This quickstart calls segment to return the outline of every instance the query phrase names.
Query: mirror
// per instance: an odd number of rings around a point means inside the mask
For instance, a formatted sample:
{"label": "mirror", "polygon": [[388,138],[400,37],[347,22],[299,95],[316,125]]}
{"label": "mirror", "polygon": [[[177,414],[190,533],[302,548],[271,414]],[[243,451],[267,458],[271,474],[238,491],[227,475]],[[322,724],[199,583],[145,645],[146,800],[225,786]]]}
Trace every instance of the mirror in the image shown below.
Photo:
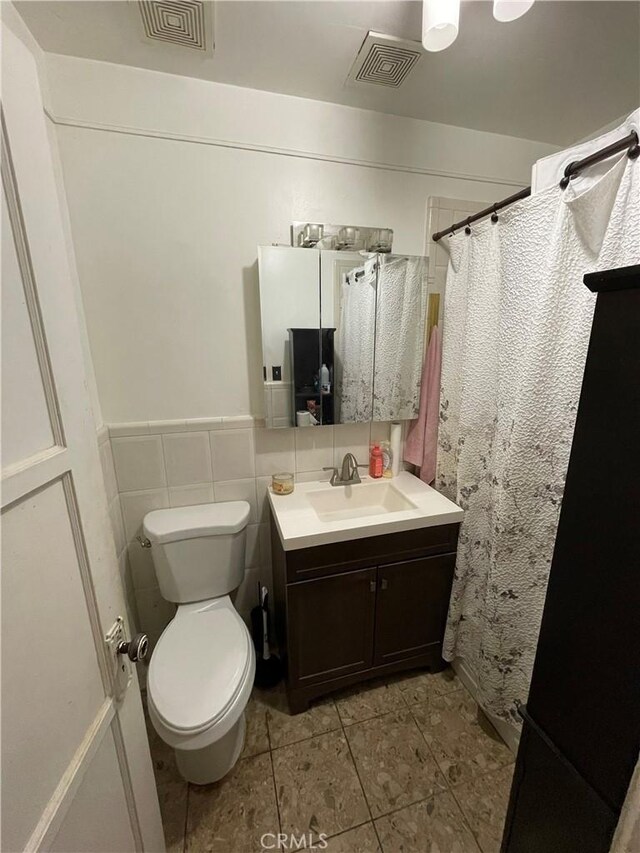
{"label": "mirror", "polygon": [[407,419],[417,417],[425,341],[428,259],[424,257],[271,246],[259,247],[259,270],[262,323],[266,424],[270,428]]}

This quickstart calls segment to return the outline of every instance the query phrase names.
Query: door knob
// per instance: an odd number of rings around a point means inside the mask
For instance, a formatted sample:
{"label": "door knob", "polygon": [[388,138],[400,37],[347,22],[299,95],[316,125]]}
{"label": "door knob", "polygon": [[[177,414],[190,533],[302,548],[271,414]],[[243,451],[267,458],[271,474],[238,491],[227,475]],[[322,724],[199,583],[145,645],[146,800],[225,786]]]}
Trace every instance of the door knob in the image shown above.
{"label": "door knob", "polygon": [[135,662],[143,660],[146,658],[149,643],[147,635],[143,633],[138,633],[128,642],[122,641],[118,643],[116,650],[118,654],[127,655],[131,661]]}

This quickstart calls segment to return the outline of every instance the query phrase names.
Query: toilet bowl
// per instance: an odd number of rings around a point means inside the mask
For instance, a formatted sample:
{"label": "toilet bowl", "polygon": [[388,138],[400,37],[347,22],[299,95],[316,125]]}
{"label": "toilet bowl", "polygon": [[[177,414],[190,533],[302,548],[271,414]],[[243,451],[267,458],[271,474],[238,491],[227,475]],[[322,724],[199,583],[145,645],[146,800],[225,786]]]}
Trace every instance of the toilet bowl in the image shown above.
{"label": "toilet bowl", "polygon": [[178,767],[185,779],[196,784],[207,784],[222,778],[235,764],[243,748],[245,732],[244,712],[252,689],[255,671],[255,654],[249,631],[234,607],[229,595],[244,578],[244,562],[249,503],[239,501],[154,511],[145,516],[142,530],[151,543],[154,566],[163,597],[178,604],[176,615],[163,632],[151,657],[147,685],[149,716],[156,731],[165,742],[174,748]]}

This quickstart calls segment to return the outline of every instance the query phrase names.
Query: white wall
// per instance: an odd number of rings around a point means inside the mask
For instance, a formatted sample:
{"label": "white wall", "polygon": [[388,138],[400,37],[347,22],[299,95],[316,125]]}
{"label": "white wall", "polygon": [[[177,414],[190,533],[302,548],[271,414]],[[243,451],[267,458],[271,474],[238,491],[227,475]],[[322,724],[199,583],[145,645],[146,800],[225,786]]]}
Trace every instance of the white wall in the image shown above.
{"label": "white wall", "polygon": [[548,145],[104,63],[48,55],[49,113],[56,124],[78,267],[100,400],[105,422],[119,422],[262,414],[263,403],[256,245],[287,241],[292,220],[330,221],[393,227],[397,252],[423,253],[426,199],[431,195],[483,200],[501,198],[529,182],[532,162],[556,150]]}

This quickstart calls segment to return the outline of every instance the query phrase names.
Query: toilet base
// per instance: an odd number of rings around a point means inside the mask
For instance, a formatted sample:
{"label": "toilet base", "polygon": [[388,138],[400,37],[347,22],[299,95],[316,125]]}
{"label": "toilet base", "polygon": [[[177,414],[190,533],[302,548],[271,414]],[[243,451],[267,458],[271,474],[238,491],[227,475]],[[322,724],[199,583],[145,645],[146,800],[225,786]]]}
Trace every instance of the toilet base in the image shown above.
{"label": "toilet base", "polygon": [[179,771],[186,781],[199,785],[211,784],[221,779],[233,768],[239,757],[244,746],[246,727],[245,713],[243,713],[234,725],[223,737],[202,749],[189,750],[175,749],[176,760]]}

